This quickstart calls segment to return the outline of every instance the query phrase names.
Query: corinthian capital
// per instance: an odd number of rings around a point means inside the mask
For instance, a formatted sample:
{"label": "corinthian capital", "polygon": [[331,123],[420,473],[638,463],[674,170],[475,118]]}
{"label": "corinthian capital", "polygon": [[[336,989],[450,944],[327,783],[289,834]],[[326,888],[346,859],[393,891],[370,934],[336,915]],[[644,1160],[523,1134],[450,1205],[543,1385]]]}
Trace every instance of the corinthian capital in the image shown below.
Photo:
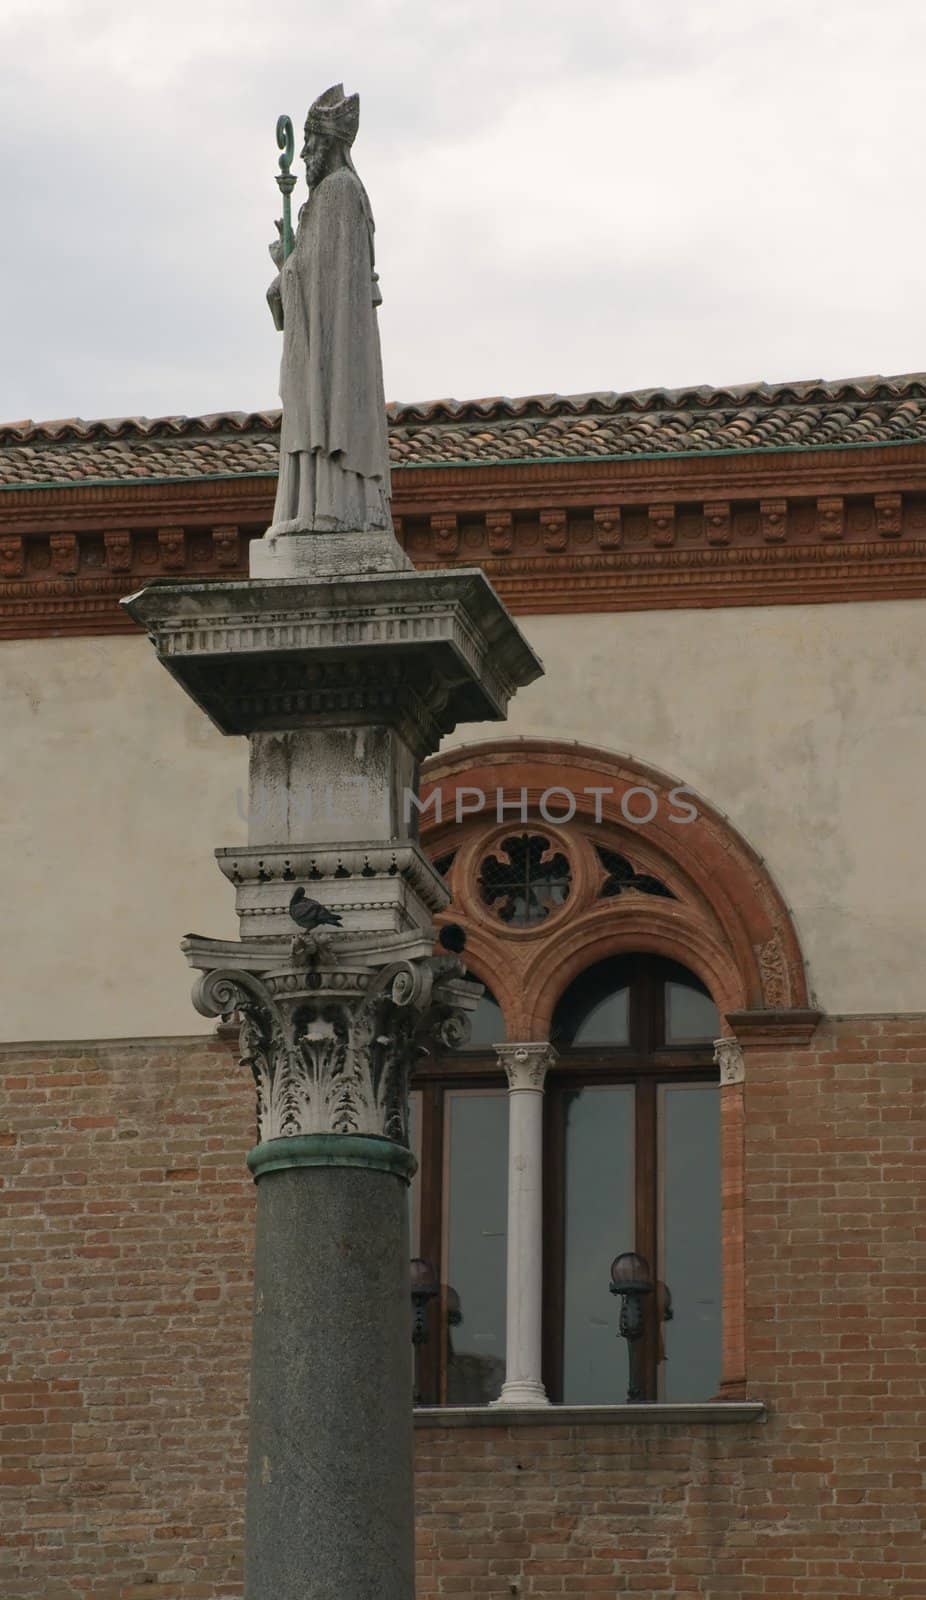
{"label": "corinthian capital", "polygon": [[465,1013],[476,1005],[482,987],[463,980],[458,962],[424,955],[389,960],[397,953],[386,948],[352,948],[349,940],[305,950],[297,938],[288,959],[264,946],[234,946],[235,965],[219,966],[209,962],[211,940],[186,940],[190,961],[205,968],[193,990],[194,1005],[205,1016],[239,1015],[241,1062],[252,1072],[256,1087],[259,1142],[304,1135],[327,1134],[375,1136],[408,1146],[408,1076],[417,1056],[435,1036],[446,1046],[463,1042],[469,1032]]}
{"label": "corinthian capital", "polygon": [[546,1072],[556,1064],[558,1057],[556,1050],[548,1041],[528,1043],[507,1043],[495,1046],[496,1053],[505,1071],[510,1090],[542,1090]]}
{"label": "corinthian capital", "polygon": [[745,1066],[742,1048],[738,1040],[732,1037],[724,1037],[714,1042],[714,1060],[720,1070],[720,1081],[722,1085],[743,1083],[745,1078]]}

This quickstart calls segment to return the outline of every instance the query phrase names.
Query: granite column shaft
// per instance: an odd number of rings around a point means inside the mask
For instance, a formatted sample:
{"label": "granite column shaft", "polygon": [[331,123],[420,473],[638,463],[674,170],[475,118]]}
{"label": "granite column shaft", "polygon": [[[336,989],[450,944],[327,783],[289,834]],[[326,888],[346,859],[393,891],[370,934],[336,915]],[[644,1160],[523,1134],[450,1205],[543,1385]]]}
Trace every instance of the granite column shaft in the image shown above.
{"label": "granite column shaft", "polygon": [[365,1144],[387,1164],[375,1168],[342,1165],[343,1135],[322,1135],[310,1140],[277,1140],[260,1147],[313,1145],[321,1165],[258,1169],[254,1320],[246,1523],[245,1600],[410,1600],[414,1593],[412,1505],[412,1424],[409,1361],[410,1309],[408,1274],[407,1174],[412,1165],[409,1153],[386,1141],[347,1139],[353,1155]]}

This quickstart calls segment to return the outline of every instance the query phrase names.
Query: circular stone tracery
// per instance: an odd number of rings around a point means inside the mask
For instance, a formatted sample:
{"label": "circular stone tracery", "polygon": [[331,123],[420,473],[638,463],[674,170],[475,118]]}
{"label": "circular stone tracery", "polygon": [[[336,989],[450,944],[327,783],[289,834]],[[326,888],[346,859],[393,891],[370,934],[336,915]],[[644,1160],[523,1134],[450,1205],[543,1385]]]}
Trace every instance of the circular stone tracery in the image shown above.
{"label": "circular stone tracery", "polygon": [[565,854],[547,837],[539,832],[525,832],[505,836],[483,855],[479,865],[477,884],[480,900],[505,925],[515,927],[534,927],[564,905],[570,894],[572,879],[571,865]]}

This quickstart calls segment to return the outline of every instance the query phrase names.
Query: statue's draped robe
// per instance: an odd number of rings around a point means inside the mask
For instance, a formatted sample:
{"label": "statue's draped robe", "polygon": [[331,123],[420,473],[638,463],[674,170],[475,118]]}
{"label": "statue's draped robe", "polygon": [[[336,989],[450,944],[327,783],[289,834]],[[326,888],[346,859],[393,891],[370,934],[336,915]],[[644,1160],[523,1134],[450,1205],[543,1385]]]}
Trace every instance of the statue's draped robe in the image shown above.
{"label": "statue's draped robe", "polygon": [[365,191],[353,168],[339,168],[316,186],[302,212],[293,249],[282,270],[279,285],[283,311],[283,351],[280,386],[283,409],[279,481],[271,532],[275,534],[391,529],[388,441],[380,345],[374,298],[379,299],[373,267],[373,224]]}

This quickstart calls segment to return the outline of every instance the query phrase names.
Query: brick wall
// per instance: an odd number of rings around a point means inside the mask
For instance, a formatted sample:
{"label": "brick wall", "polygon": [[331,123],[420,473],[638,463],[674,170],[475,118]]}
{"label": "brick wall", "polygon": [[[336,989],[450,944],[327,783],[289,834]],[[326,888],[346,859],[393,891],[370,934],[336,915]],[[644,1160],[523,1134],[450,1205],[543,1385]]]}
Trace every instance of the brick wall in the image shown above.
{"label": "brick wall", "polygon": [[[419,1431],[420,1598],[625,1594],[693,1600],[757,1595],[779,1600],[925,1600],[926,1582],[922,1532],[926,1305],[921,1271],[923,1126],[913,1087],[926,1066],[926,1018],[825,1023],[808,1051],[747,1053],[745,1144],[746,1347],[749,1395],[769,1403],[762,1424],[451,1428]],[[241,1157],[252,1136],[251,1091],[224,1045],[199,1041],[0,1051],[7,1104],[0,1123],[6,1213],[1,1262],[9,1295],[2,1349],[4,1452],[0,1482],[0,1593],[17,1600],[239,1600],[252,1192]]]}
{"label": "brick wall", "polygon": [[241,1157],[253,1138],[251,1093],[227,1048],[215,1042],[171,1042],[22,1051],[0,1050],[6,1104],[0,1123],[5,1220],[1,1266],[12,1304],[4,1313],[0,1376],[2,1419],[0,1594],[11,1600],[210,1600],[240,1594],[253,1188]]}

